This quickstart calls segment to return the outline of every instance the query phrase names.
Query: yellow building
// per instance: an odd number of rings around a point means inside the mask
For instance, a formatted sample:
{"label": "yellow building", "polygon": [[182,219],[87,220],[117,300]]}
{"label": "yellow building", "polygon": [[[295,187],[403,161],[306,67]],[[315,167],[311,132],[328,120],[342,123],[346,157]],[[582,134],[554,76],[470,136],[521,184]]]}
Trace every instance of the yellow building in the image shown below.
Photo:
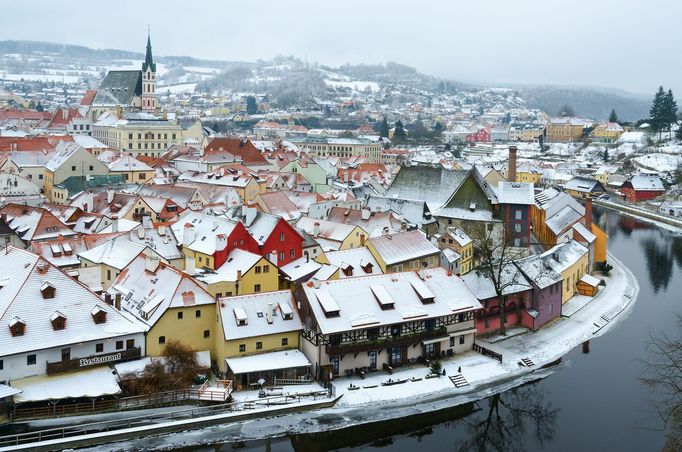
{"label": "yellow building", "polygon": [[613,122],[605,122],[607,123],[602,123],[597,126],[593,130],[590,134],[590,138],[594,141],[605,143],[615,143],[621,135],[625,132],[624,128],[617,123]]}
{"label": "yellow building", "polygon": [[591,225],[591,231],[596,237],[594,244],[594,263],[607,262],[607,249],[608,237],[606,233],[595,224],[593,222]]}
{"label": "yellow building", "polygon": [[306,217],[303,217],[297,222],[296,227],[303,230],[314,238],[321,246],[324,251],[336,251],[350,249],[364,246],[365,242],[369,235],[360,227],[350,224],[339,223]]}
{"label": "yellow building", "polygon": [[267,259],[257,254],[239,249],[234,249],[229,254],[226,261],[219,268],[209,271],[197,270],[194,276],[213,297],[228,297],[240,295],[275,291],[279,290],[279,269]]}
{"label": "yellow building", "polygon": [[544,253],[543,256],[552,257],[545,260],[551,267],[555,271],[561,275],[562,279],[562,304],[567,302],[571,298],[578,293],[577,283],[583,275],[589,274],[589,249],[574,240],[559,244]]}
{"label": "yellow building", "polygon": [[198,351],[209,351],[215,357],[214,346],[219,329],[216,325],[216,301],[191,278],[182,272],[155,259],[139,256],[122,271],[108,292],[114,304],[120,303],[120,307],[138,319],[146,328],[146,353],[150,356],[159,356],[163,354],[164,346],[171,340],[176,340]]}
{"label": "yellow building", "polygon": [[546,126],[547,136],[547,142],[577,142],[581,140],[586,123],[585,121],[577,118],[566,117],[564,118],[552,118]]}
{"label": "yellow building", "polygon": [[217,337],[215,347],[219,370],[226,373],[228,378],[233,380],[236,389],[248,389],[261,378],[271,385],[276,383],[274,378],[292,380],[307,376],[309,372],[309,362],[299,350],[299,339],[302,328],[300,318],[291,291],[283,291],[223,298],[219,298],[218,321],[221,331]]}
{"label": "yellow building", "polygon": [[424,234],[418,230],[384,235],[372,238],[366,242],[366,246],[370,251],[384,273],[389,273],[438,267],[440,263],[440,250],[428,240]]}
{"label": "yellow building", "polygon": [[112,160],[106,163],[107,166],[111,175],[122,175],[126,183],[132,183],[140,185],[144,184],[155,177],[155,170],[144,163],[136,159],[129,154],[121,151],[121,154],[116,157]]}

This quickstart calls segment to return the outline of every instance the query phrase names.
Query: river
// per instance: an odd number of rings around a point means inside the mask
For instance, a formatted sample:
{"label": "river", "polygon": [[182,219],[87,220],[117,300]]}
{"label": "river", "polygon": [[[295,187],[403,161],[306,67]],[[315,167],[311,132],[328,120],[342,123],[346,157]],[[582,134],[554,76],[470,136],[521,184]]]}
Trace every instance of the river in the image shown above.
{"label": "river", "polygon": [[595,208],[594,219],[609,235],[609,250],[636,274],[640,287],[639,299],[630,313],[606,334],[566,354],[557,371],[548,377],[475,403],[415,416],[321,433],[303,434],[238,443],[217,443],[209,447],[190,450],[265,450],[274,451],[345,450],[352,451],[380,449],[384,451],[450,450],[603,451],[659,451],[665,443],[665,432],[659,430],[661,423],[653,417],[651,399],[657,395],[652,388],[640,382],[646,368],[648,340],[651,334],[679,335],[679,326],[674,315],[682,313],[682,235],[614,212]]}

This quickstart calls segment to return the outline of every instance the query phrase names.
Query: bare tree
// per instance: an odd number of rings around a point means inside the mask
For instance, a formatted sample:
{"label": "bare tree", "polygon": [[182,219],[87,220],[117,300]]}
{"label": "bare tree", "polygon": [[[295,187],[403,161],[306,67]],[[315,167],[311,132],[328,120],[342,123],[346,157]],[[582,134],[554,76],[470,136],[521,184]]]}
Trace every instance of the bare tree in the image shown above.
{"label": "bare tree", "polygon": [[495,227],[492,222],[471,227],[468,232],[470,236],[474,250],[474,258],[477,265],[475,271],[479,272],[482,276],[490,280],[494,288],[498,302],[500,321],[500,334],[506,335],[505,321],[506,298],[505,294],[508,288],[519,285],[525,285],[530,286],[513,262],[524,257],[524,251],[510,246],[504,232],[500,232],[499,227]]}
{"label": "bare tree", "polygon": [[[672,338],[665,334],[655,336],[651,334],[648,346],[648,357],[645,364],[647,369],[644,377],[640,378],[642,382],[656,390],[657,394],[652,396],[651,403],[654,418],[662,424],[660,428],[668,431],[666,443],[663,450],[669,451],[682,450],[682,335]],[[678,331],[682,331],[682,316],[678,314]]]}

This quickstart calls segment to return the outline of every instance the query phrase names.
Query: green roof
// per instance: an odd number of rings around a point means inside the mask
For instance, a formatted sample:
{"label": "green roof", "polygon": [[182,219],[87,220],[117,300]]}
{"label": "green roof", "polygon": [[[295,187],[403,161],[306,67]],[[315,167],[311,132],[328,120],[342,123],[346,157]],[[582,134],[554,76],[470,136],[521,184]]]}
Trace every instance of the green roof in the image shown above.
{"label": "green roof", "polygon": [[93,176],[72,176],[66,179],[61,183],[55,186],[55,188],[66,189],[69,197],[86,189],[89,188],[99,187],[109,185],[118,185],[125,184],[125,180],[123,175],[97,175]]}

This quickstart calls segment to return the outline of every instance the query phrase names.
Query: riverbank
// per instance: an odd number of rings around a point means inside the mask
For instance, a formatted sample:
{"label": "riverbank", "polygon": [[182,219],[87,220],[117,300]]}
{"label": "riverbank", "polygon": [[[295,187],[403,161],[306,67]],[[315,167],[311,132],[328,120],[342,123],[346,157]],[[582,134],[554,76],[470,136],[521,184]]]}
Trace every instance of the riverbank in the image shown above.
{"label": "riverbank", "polygon": [[634,206],[626,205],[617,202],[595,199],[593,200],[594,205],[617,211],[642,220],[665,228],[675,232],[682,232],[682,220],[670,216],[664,215]]}
{"label": "riverbank", "polygon": [[[218,419],[214,416],[192,419],[190,423],[167,422],[125,432],[125,437],[112,432],[102,433],[87,440],[92,442],[79,444],[75,439],[58,441],[49,444],[52,449],[67,447],[83,447],[96,444],[98,450],[119,450],[139,447],[142,441],[144,448],[168,447],[169,436],[164,433],[195,429],[172,439],[175,445],[205,444],[212,441],[212,434],[239,439],[246,434],[251,438],[274,436],[297,431],[324,431],[342,428],[360,423],[376,422],[475,401],[551,374],[555,369],[541,369],[545,365],[555,362],[578,345],[603,334],[627,314],[640,289],[633,274],[613,256],[608,255],[614,269],[595,298],[571,311],[570,317],[562,317],[539,331],[511,337],[505,340],[476,341],[504,356],[502,363],[474,352],[464,354],[442,362],[447,376],[425,379],[428,369],[424,366],[397,370],[390,376],[381,371],[363,380],[356,378],[337,379],[333,384],[333,393],[339,398],[336,407],[305,406],[289,407],[297,411],[315,410],[300,414],[293,414],[280,410],[271,410],[250,413],[248,418],[224,416]],[[449,377],[460,373],[469,386],[457,387]],[[399,385],[381,386],[388,378],[407,381]],[[531,361],[531,367],[519,364],[523,358]],[[117,442],[104,447],[103,443],[133,439],[123,443]]]}

